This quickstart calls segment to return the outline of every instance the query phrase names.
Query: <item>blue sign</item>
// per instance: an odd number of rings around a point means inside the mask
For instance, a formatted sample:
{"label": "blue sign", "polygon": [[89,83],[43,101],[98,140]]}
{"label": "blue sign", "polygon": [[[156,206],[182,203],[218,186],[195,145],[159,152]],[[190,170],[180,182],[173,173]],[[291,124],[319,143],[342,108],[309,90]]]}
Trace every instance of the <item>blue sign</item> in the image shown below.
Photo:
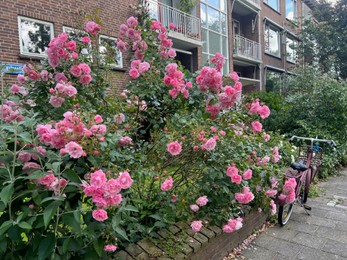
{"label": "blue sign", "polygon": [[21,64],[1,64],[0,62],[0,67],[3,73],[10,74],[16,74],[14,75],[20,74],[24,74],[23,67],[25,66]]}

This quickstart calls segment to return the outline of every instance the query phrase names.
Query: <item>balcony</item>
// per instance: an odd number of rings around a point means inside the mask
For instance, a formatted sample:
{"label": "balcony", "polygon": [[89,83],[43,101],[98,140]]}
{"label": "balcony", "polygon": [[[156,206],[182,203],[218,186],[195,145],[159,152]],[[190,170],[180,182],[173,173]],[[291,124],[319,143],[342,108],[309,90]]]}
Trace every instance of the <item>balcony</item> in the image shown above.
{"label": "balcony", "polygon": [[260,3],[260,0],[239,0],[237,1],[244,5],[246,5],[252,8],[256,8],[254,9],[259,10],[261,9]]}
{"label": "balcony", "polygon": [[161,22],[163,26],[169,28],[170,23],[172,23],[176,26],[176,30],[170,30],[168,35],[175,39],[177,44],[181,46],[176,47],[182,48],[182,45],[186,45],[192,47],[201,46],[201,21],[198,17],[188,14],[177,9],[159,2],[152,0],[148,0],[148,8],[150,17],[157,20]]}
{"label": "balcony", "polygon": [[233,56],[234,58],[238,58],[250,61],[255,61],[258,63],[262,62],[261,61],[261,53],[260,44],[256,42],[239,35],[235,35],[234,38],[234,43]]}

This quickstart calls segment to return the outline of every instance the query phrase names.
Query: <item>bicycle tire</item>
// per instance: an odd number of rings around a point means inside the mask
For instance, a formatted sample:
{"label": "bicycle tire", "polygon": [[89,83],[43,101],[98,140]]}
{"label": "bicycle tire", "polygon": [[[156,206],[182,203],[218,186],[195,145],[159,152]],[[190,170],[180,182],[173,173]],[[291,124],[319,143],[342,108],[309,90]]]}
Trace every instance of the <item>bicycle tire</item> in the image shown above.
{"label": "bicycle tire", "polygon": [[279,206],[278,217],[278,222],[280,226],[282,226],[286,225],[289,220],[291,215],[293,211],[294,202],[290,204],[286,204],[282,206]]}
{"label": "bicycle tire", "polygon": [[305,204],[307,201],[308,196],[310,187],[311,179],[311,170],[308,170],[306,175],[306,179],[304,184],[303,187],[304,185],[303,194],[301,196],[301,200],[302,204]]}

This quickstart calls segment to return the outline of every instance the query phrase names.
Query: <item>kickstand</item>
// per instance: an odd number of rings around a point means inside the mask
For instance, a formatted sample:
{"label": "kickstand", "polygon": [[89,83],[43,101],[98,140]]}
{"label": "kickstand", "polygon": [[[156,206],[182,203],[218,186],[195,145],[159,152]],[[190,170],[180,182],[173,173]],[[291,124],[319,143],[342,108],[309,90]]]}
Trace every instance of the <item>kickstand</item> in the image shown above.
{"label": "kickstand", "polygon": [[303,206],[304,211],[305,209],[306,214],[310,216],[310,213],[307,211],[311,211],[311,207],[305,204],[302,204],[300,200],[298,200],[299,203],[302,208]]}

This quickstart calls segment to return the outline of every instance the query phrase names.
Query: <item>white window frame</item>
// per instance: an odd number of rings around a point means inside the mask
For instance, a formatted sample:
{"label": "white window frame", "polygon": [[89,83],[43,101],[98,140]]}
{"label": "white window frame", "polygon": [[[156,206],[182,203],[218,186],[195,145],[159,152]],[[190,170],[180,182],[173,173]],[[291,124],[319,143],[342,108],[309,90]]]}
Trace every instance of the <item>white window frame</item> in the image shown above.
{"label": "white window frame", "polygon": [[297,18],[297,0],[289,0],[291,3],[293,6],[293,17],[292,19],[288,17],[287,8],[287,2],[288,0],[287,0],[286,1],[286,19],[290,20],[291,21],[296,22]]}
{"label": "white window frame", "polygon": [[279,12],[280,8],[280,1],[279,0],[275,0],[277,1],[277,9],[269,3],[268,4],[269,0],[264,0],[264,3],[271,8],[276,11]]}
{"label": "white window frame", "polygon": [[36,57],[43,57],[43,58],[47,57],[47,56],[46,52],[40,53],[36,53],[28,52],[24,51],[24,47],[22,44],[22,37],[21,22],[24,20],[30,21],[46,25],[49,25],[51,33],[50,35],[50,39],[51,41],[54,37],[54,27],[53,23],[40,20],[26,17],[24,16],[18,16],[18,30],[19,38],[20,54],[22,55]]}
{"label": "white window frame", "polygon": [[[108,65],[112,67],[113,68],[123,68],[123,60],[122,51],[121,53],[117,47],[118,53],[120,56],[120,63],[119,65],[115,63],[111,64]],[[99,44],[101,44],[101,39],[104,38],[102,39],[112,40],[116,42],[117,40],[116,38],[104,35],[100,35],[99,38]],[[101,54],[100,49],[99,50],[99,54]]]}
{"label": "white window frame", "polygon": [[[276,57],[281,58],[281,30],[275,26],[274,26],[270,23],[265,23],[264,38],[264,43],[265,53],[269,55],[275,56]],[[278,54],[276,54],[270,51],[270,40],[265,38],[269,37],[271,37],[266,34],[268,34],[268,30],[270,30],[274,31],[278,33],[277,41],[278,45]],[[266,49],[266,44],[268,44],[268,46]]]}
{"label": "white window frame", "polygon": [[[72,27],[64,26],[63,27],[63,32],[67,33],[69,38],[69,31],[71,32],[75,32],[80,33],[86,36],[89,36],[88,33],[80,29],[76,29]],[[92,62],[93,59],[91,54],[89,52],[92,47],[90,42],[87,48],[85,48],[81,49],[80,53],[86,57]]]}

